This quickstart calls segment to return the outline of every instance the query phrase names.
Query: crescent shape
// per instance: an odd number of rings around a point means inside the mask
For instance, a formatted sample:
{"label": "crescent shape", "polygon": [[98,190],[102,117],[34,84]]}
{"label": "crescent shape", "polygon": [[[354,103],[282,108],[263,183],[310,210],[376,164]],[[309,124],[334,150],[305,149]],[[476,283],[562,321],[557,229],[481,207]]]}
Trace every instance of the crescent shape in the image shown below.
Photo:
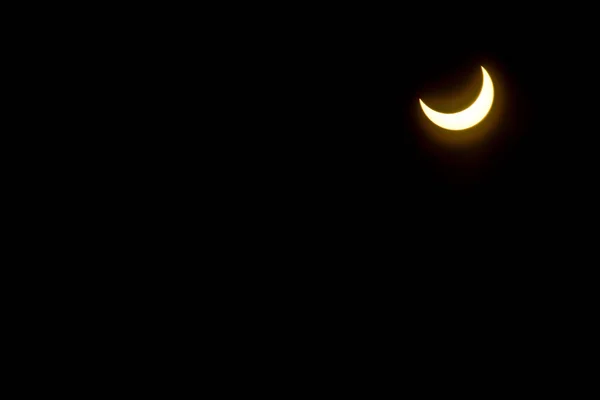
{"label": "crescent shape", "polygon": [[494,89],[492,81],[489,75],[485,69],[481,67],[483,75],[483,83],[481,91],[478,97],[473,104],[464,110],[456,113],[441,113],[431,109],[420,99],[419,100],[422,108],[426,116],[435,124],[445,129],[452,130],[463,130],[472,127],[480,122],[484,119],[491,109],[494,97]]}

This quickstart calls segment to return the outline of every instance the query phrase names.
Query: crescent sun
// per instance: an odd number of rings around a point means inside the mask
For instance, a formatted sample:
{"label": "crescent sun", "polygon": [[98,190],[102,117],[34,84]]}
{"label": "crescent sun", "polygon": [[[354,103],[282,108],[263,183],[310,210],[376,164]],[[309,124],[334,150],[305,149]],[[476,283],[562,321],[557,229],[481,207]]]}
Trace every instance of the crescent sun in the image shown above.
{"label": "crescent sun", "polygon": [[471,106],[459,112],[453,113],[441,113],[431,109],[419,98],[420,104],[426,116],[435,124],[445,129],[452,130],[463,130],[472,127],[480,122],[484,119],[491,109],[494,97],[494,89],[492,81],[489,75],[485,69],[481,67],[483,75],[483,82],[480,94]]}

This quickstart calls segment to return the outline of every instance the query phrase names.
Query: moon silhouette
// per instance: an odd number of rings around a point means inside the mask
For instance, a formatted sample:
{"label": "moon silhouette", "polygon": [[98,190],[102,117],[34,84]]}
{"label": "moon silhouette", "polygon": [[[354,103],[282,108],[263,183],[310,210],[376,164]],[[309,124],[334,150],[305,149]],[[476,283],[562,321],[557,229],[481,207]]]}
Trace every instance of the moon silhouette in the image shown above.
{"label": "moon silhouette", "polygon": [[494,89],[492,81],[489,75],[485,69],[481,67],[483,75],[483,82],[480,94],[471,106],[459,112],[453,113],[441,113],[431,109],[419,98],[420,104],[426,116],[435,124],[445,129],[452,130],[464,130],[472,127],[480,122],[484,119],[491,109],[494,97]]}

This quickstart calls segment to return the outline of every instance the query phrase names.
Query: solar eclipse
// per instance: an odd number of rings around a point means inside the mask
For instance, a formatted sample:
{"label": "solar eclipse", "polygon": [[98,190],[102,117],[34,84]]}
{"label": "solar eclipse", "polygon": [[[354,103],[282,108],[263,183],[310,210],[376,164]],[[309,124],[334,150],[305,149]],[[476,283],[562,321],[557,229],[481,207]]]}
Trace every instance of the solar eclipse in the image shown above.
{"label": "solar eclipse", "polygon": [[455,131],[468,129],[480,123],[486,116],[489,112],[492,106],[494,98],[494,87],[491,78],[485,68],[481,67],[483,78],[483,84],[479,95],[472,105],[462,111],[454,113],[441,113],[430,108],[419,98],[421,107],[426,116],[435,124],[442,128]]}

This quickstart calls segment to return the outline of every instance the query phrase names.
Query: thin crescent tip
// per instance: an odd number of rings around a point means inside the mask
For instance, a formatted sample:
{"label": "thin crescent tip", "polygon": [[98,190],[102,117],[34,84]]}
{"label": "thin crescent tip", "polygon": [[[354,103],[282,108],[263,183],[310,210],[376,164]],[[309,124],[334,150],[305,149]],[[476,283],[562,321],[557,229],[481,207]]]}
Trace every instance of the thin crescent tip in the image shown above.
{"label": "thin crescent tip", "polygon": [[489,78],[489,74],[487,70],[482,66],[481,65],[482,72],[484,76],[488,76]]}

